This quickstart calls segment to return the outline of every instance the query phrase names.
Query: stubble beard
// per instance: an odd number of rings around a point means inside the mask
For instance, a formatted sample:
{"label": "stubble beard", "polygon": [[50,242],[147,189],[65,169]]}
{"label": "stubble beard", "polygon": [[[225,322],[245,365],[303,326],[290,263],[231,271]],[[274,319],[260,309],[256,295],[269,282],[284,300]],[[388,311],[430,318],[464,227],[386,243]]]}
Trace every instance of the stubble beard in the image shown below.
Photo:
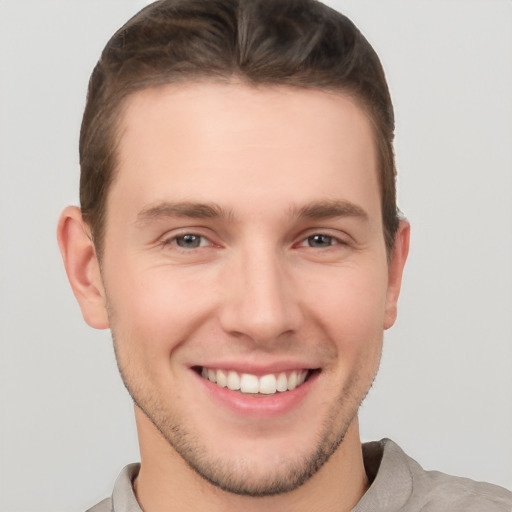
{"label": "stubble beard", "polygon": [[350,423],[334,432],[330,426],[332,421],[326,421],[318,444],[311,453],[302,454],[289,461],[282,467],[263,476],[253,469],[250,460],[231,461],[208,454],[207,450],[196,437],[192,435],[179,424],[175,423],[170,423],[165,415],[158,412],[152,411],[127,388],[137,406],[158,430],[164,438],[179,456],[202,478],[216,487],[233,494],[251,497],[260,497],[271,496],[291,492],[304,484],[321,468],[334,453],[342,442]]}
{"label": "stubble beard", "polygon": [[[135,380],[128,376],[120,361],[114,335],[112,332],[117,364],[123,383],[135,404],[144,414],[172,448],[196,474],[216,487],[229,493],[250,497],[265,497],[288,493],[300,487],[319,471],[337,450],[343,441],[348,429],[356,417],[359,409],[373,383],[376,372],[361,399],[354,401],[352,389],[357,386],[358,375],[347,382],[338,396],[328,416],[323,422],[316,446],[308,452],[297,455],[280,469],[263,477],[254,471],[249,460],[241,460],[234,464],[229,460],[213,456],[197,437],[190,432],[163,407],[142,387],[135,384]],[[345,411],[340,418],[339,410]]]}

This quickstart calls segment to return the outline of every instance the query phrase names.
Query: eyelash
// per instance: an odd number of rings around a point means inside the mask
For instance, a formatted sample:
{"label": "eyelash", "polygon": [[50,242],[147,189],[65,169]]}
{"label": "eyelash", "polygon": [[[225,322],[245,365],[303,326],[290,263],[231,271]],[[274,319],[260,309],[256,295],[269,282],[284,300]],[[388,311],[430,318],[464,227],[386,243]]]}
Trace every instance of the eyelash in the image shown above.
{"label": "eyelash", "polygon": [[[215,245],[208,237],[194,232],[186,232],[163,240],[161,245],[165,246],[174,245],[180,250],[187,251]],[[345,246],[349,245],[348,242],[340,238],[324,232],[314,232],[301,240],[297,247],[307,247],[315,250],[315,248],[328,250],[334,246]],[[179,245],[179,240],[184,240],[188,238],[198,240],[199,245],[196,246],[192,245]],[[325,246],[316,246],[310,245],[315,238],[322,238],[329,244]]]}
{"label": "eyelash", "polygon": [[[164,246],[173,245],[177,246],[180,249],[187,251],[194,249],[196,249],[207,246],[213,245],[213,243],[206,237],[202,235],[195,233],[192,232],[188,233],[180,234],[168,239],[164,239],[162,243]],[[178,240],[182,239],[191,238],[199,239],[199,246],[190,246],[188,247],[179,245]],[[203,241],[207,241],[207,243],[203,245]]]}
{"label": "eyelash", "polygon": [[330,242],[326,247],[317,247],[320,248],[327,249],[339,245],[348,245],[346,241],[332,235],[320,232],[318,233],[314,233],[310,235],[303,240],[300,245],[302,247],[306,247],[315,248],[311,245],[305,245],[311,243],[312,239],[318,238],[322,237]]}

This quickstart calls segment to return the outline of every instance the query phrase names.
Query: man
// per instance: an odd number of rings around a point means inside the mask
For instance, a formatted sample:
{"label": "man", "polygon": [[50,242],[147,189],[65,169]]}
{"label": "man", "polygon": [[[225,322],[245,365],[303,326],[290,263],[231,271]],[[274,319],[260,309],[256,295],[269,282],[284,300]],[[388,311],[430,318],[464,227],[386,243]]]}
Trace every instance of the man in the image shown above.
{"label": "man", "polygon": [[68,207],[59,221],[59,241],[68,276],[86,321],[95,328],[111,328],[121,376],[134,401],[142,464],[129,466],[121,474],[111,497],[94,507],[94,511],[232,510],[327,511],[511,510],[512,496],[502,488],[424,471],[389,440],[361,446],[356,413],[378,370],[384,330],[393,325],[409,239],[409,224],[397,215],[393,150],[393,110],[382,68],[371,46],[347,18],[313,1],[161,0],[143,10],[113,36],[92,75],[80,139],[81,175],[80,208]]}

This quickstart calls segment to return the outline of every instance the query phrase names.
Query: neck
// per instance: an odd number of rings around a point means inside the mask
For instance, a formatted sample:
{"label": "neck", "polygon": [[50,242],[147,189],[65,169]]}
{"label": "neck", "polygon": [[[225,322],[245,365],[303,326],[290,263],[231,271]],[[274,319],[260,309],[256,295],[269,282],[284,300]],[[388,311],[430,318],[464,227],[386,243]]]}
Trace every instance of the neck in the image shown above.
{"label": "neck", "polygon": [[169,512],[185,510],[192,512],[207,510],[211,512],[220,512],[237,508],[249,512],[310,512],[314,511],[331,512],[347,512],[351,510],[366,491],[369,484],[364,469],[357,417],[351,424],[341,445],[319,471],[300,487],[288,493],[265,497],[252,497],[236,495],[222,490],[211,484],[198,475],[172,448],[140,410],[136,409],[136,414],[141,454],[141,468],[138,476],[134,483],[135,494],[142,509],[146,512]]}

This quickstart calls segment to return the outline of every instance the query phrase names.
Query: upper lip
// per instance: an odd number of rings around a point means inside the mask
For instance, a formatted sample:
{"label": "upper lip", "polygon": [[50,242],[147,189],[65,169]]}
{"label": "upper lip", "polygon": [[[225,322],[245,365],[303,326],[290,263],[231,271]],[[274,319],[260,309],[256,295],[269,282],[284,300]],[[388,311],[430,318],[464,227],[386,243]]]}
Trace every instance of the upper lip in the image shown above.
{"label": "upper lip", "polygon": [[276,374],[286,372],[305,370],[314,370],[320,368],[305,362],[282,361],[264,364],[253,363],[245,361],[206,361],[198,364],[192,365],[192,368],[204,367],[208,369],[219,369],[223,370],[234,371],[241,374],[245,373],[255,375],[259,375]]}

